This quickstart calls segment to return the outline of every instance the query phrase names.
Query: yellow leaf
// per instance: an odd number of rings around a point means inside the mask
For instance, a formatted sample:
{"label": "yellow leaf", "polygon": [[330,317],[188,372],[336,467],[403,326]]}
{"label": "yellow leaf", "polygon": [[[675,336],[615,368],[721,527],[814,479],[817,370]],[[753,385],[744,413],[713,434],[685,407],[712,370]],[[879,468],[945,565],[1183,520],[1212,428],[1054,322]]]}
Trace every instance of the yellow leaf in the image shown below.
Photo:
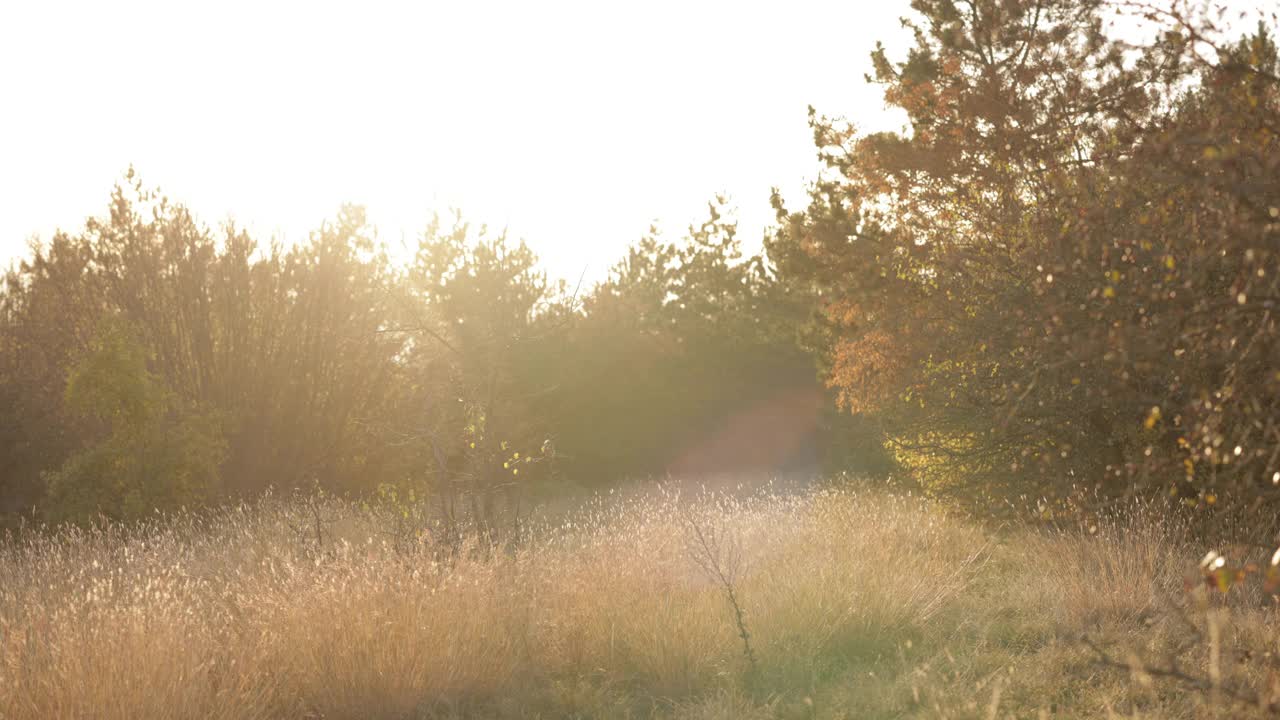
{"label": "yellow leaf", "polygon": [[1231,588],[1234,577],[1234,573],[1227,568],[1223,568],[1214,573],[1214,579],[1219,590],[1224,593],[1228,592]]}

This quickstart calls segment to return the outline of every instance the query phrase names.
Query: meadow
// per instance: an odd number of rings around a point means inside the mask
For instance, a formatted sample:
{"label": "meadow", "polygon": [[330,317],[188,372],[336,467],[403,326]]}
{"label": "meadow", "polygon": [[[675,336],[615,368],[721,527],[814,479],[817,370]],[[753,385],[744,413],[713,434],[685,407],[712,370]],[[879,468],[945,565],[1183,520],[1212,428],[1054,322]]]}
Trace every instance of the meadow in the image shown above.
{"label": "meadow", "polygon": [[[128,527],[116,524],[15,534],[0,548],[0,718],[562,718],[1236,717],[1257,712],[1256,693],[1275,693],[1267,666],[1276,645],[1274,610],[1256,589],[1218,596],[1186,588],[1200,551],[1172,516],[1132,506],[1079,528],[982,527],[928,501],[864,488],[757,491],[743,496],[670,490],[597,501],[526,530],[519,541],[438,546],[426,532],[403,538],[388,533],[385,513],[348,501],[271,500],[201,514],[181,513]],[[307,528],[321,520],[319,539]]]}

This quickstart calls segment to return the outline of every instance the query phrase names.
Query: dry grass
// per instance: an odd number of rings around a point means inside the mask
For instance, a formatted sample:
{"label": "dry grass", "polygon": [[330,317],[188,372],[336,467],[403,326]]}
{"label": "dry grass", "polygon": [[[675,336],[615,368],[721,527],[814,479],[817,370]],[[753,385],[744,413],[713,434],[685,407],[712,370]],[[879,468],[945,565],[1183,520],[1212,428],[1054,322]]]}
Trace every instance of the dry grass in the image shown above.
{"label": "dry grass", "polygon": [[[1182,543],[1181,528],[1132,514],[1085,533],[1019,531],[995,537],[925,501],[847,490],[691,498],[671,492],[594,505],[560,525],[539,527],[520,549],[494,552],[472,545],[447,562],[426,546],[411,554],[393,549],[371,512],[332,500],[325,511],[331,538],[319,549],[294,534],[306,508],[279,502],[174,518],[127,530],[114,527],[25,535],[0,547],[0,718],[219,718],[628,717],[725,718],[1094,716],[1197,717],[1230,712],[1207,705],[1209,693],[1189,693],[1126,670],[1103,667],[1077,638],[1087,632],[1118,658],[1143,657],[1153,667],[1173,652],[1190,672],[1209,667],[1205,644],[1179,645],[1208,615],[1182,592],[1182,572],[1195,554]],[[732,540],[741,560],[735,588],[759,663],[750,674],[725,593],[690,561],[689,520]],[[1253,598],[1224,615],[1220,653],[1277,646],[1272,611]],[[1228,691],[1259,686],[1262,670],[1230,662],[1221,684]]]}

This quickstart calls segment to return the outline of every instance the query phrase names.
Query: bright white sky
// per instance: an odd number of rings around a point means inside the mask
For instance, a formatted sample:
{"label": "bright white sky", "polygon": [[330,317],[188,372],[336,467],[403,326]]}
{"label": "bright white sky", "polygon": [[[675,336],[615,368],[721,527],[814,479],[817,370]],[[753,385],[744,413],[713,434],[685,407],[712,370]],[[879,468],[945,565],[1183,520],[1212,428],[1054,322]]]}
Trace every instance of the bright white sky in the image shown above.
{"label": "bright white sky", "polygon": [[48,238],[56,227],[77,231],[88,215],[103,213],[111,186],[132,163],[147,184],[190,206],[209,225],[233,216],[261,237],[301,238],[346,201],[365,204],[385,240],[413,239],[433,209],[461,208],[465,216],[524,236],[555,276],[598,278],[654,220],[671,237],[705,214],[705,202],[717,192],[727,192],[740,210],[743,238],[754,243],[770,218],[767,196],[772,185],[798,201],[817,168],[805,107],[848,117],[867,130],[894,126],[875,88],[864,81],[875,40],[901,47],[906,0],[807,2],[436,2],[76,1],[0,1],[0,267],[25,251],[29,237]]}

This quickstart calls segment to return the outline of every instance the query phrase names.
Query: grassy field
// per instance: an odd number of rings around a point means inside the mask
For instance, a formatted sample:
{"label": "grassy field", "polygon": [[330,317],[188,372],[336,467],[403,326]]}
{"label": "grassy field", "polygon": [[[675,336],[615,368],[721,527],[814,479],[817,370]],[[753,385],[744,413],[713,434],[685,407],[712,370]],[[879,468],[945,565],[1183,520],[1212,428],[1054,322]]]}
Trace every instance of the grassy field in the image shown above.
{"label": "grassy field", "polygon": [[[4,718],[560,718],[1238,717],[1258,712],[1232,699],[1276,690],[1267,666],[1277,647],[1275,613],[1259,593],[1233,591],[1223,602],[1183,587],[1201,552],[1177,527],[1136,509],[1097,522],[1090,532],[984,528],[949,515],[927,501],[852,490],[692,498],[669,492],[597,505],[537,533],[519,547],[490,553],[471,543],[453,560],[423,542],[396,546],[374,512],[331,500],[322,509],[323,547],[299,528],[316,518],[307,506],[279,501],[126,529],[69,530],[11,540],[0,551],[0,716]],[[1183,679],[1163,677],[1173,658]]]}

